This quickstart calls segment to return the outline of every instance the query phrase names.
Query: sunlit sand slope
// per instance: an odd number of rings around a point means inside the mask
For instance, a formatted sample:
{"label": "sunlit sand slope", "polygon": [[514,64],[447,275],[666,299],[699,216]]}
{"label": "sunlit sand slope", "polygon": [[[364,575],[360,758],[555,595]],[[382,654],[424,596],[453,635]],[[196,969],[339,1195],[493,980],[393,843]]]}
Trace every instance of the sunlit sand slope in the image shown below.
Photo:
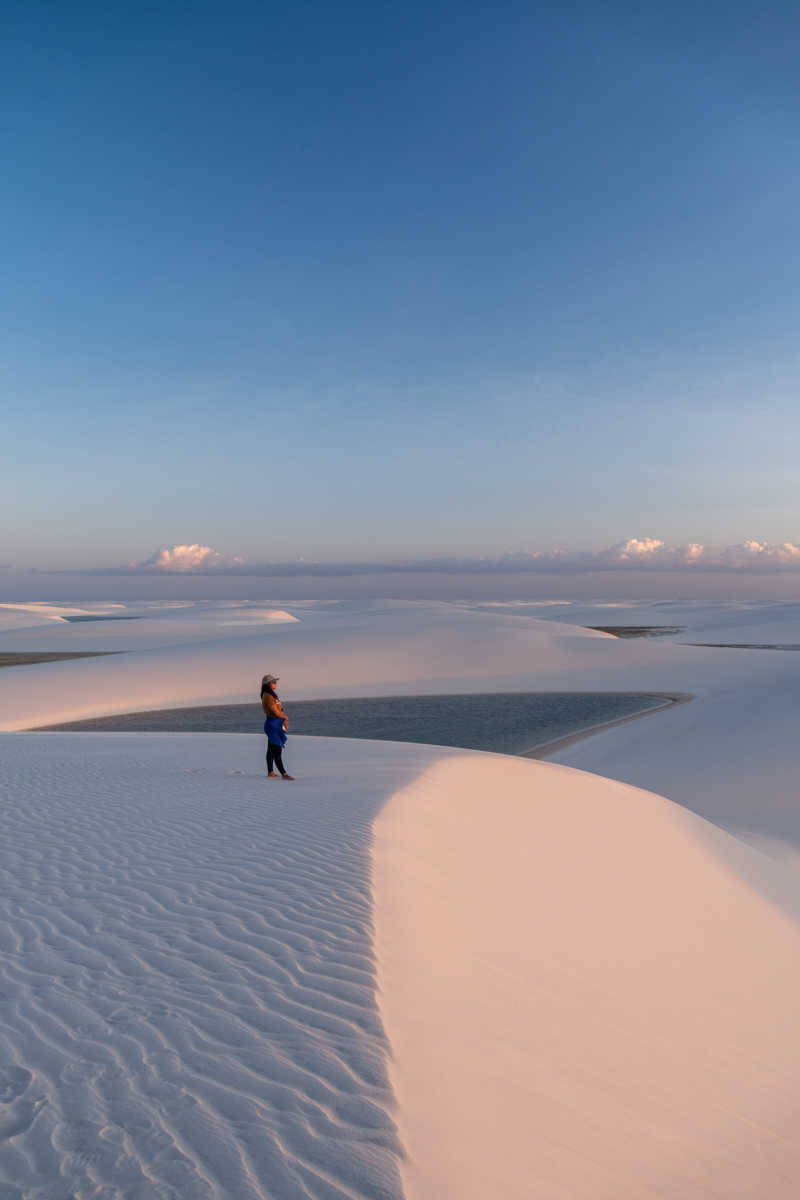
{"label": "sunlit sand slope", "polygon": [[786,913],[800,911],[798,876],[663,798],[570,769],[487,756],[453,754],[392,799],[375,824],[377,927],[382,1007],[394,1054],[392,1073],[399,1100],[399,1126],[408,1154],[403,1176],[409,1199],[617,1200],[726,1198],[788,1200],[800,1193],[800,1037],[800,929]]}

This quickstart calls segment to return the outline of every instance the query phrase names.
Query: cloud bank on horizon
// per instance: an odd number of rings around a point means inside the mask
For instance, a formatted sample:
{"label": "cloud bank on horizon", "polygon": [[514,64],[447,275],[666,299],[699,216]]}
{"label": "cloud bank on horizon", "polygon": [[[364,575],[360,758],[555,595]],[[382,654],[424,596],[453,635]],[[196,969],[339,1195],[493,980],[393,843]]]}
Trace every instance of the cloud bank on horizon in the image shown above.
{"label": "cloud bank on horizon", "polygon": [[131,570],[176,571],[203,571],[230,568],[244,565],[244,559],[237,556],[227,557],[209,546],[196,543],[186,543],[161,548],[143,562],[130,564]]}
{"label": "cloud bank on horizon", "polygon": [[162,547],[146,559],[123,566],[67,570],[55,573],[98,575],[168,575],[172,574],[270,576],[334,575],[429,572],[449,573],[530,572],[566,573],[580,571],[648,569],[685,570],[770,571],[800,570],[800,544],[787,541],[779,543],[751,540],[723,547],[706,546],[699,542],[671,545],[658,538],[632,537],[599,551],[554,549],[545,551],[519,552],[496,556],[447,556],[396,561],[322,562],[300,560],[288,562],[253,562],[239,556],[226,555],[208,545],[197,543],[183,543]]}

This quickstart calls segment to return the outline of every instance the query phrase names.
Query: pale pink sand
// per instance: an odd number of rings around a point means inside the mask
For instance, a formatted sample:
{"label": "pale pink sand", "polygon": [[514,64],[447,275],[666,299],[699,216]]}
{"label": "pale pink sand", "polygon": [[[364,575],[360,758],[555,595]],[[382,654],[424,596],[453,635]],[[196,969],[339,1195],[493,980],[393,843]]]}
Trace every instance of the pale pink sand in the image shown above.
{"label": "pale pink sand", "polygon": [[403,1177],[408,1200],[548,1198],[592,1200],[796,1197],[800,1189],[800,1036],[800,929],[742,878],[780,891],[787,904],[800,900],[798,876],[667,800],[628,786],[557,766],[455,752],[391,799],[376,821],[374,850],[377,930],[382,1011],[392,1046],[400,1129],[408,1155]]}

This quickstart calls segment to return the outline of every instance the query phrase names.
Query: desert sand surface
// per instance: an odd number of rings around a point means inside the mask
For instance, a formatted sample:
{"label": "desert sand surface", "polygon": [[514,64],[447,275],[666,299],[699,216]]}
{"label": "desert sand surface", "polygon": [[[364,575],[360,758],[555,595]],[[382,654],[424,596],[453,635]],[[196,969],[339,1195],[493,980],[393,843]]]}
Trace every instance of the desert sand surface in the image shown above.
{"label": "desert sand surface", "polygon": [[[375,824],[376,906],[382,1006],[394,1051],[393,1076],[400,1101],[400,1132],[408,1152],[403,1171],[407,1197],[651,1197],[790,1195],[800,1179],[800,1143],[795,1126],[800,1049],[794,1026],[800,983],[800,880],[703,820],[652,794],[556,766],[509,761],[506,766],[485,755],[439,761],[384,806]],[[779,887],[793,919],[765,897]]]}
{"label": "desert sand surface", "polygon": [[372,926],[370,838],[372,818],[387,795],[408,782],[438,752],[375,744],[313,742],[302,750],[303,778],[293,785],[265,780],[261,741],[246,736],[76,735],[4,735],[0,771],[4,835],[0,861],[4,884],[0,898],[0,1192],[5,1197],[194,1197],[400,1196],[399,1150],[388,1069],[388,1042],[377,1001]]}
{"label": "desert sand surface", "polygon": [[[4,1199],[243,1197],[660,1197],[794,1197],[800,1184],[800,1042],[793,1027],[800,997],[800,830],[793,787],[800,654],[698,648],[673,638],[620,640],[569,623],[565,604],[557,620],[519,607],[389,603],[287,606],[280,618],[231,614],[230,606],[137,607],[138,620],[71,623],[45,605],[0,610],[0,651],[107,649],[125,654],[0,671],[0,794],[4,835],[0,855],[0,1192]],[[262,739],[247,735],[14,733],[44,721],[179,703],[249,699],[265,669],[282,676],[281,695],[387,694],[488,689],[676,691],[696,699],[580,741],[558,753],[559,764],[388,742],[291,737],[288,758],[296,783],[265,780]],[[729,609],[673,612],[662,622],[640,605],[637,621],[718,629],[728,642]],[[791,612],[747,612],[749,627],[791,639]]]}

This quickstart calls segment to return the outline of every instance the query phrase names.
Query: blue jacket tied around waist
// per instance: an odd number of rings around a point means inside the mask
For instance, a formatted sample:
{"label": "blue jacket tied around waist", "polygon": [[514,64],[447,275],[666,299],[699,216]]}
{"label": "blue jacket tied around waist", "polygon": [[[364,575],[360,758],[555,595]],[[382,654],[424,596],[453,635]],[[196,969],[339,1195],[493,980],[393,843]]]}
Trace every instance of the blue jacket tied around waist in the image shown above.
{"label": "blue jacket tied around waist", "polygon": [[264,731],[270,744],[282,747],[287,743],[288,738],[283,726],[283,718],[273,716],[265,718],[264,727]]}

